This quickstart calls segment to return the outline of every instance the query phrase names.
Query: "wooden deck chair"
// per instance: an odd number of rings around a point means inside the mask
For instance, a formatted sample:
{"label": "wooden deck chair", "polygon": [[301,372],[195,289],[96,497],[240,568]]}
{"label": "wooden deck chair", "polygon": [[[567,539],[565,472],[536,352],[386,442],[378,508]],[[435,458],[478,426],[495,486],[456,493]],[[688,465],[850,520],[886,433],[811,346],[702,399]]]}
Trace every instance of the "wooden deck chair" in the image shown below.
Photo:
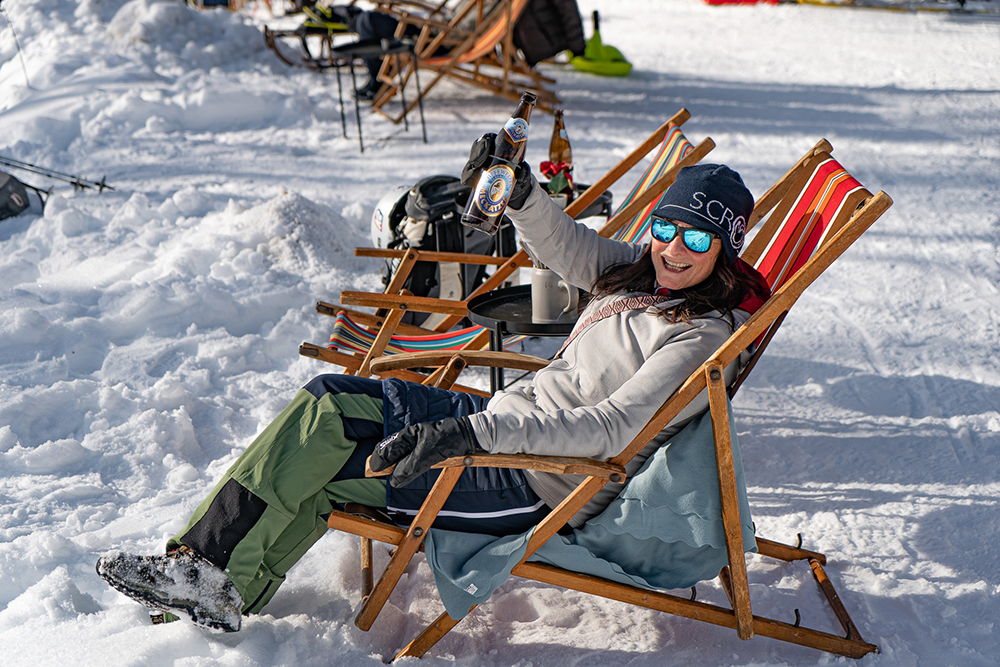
{"label": "wooden deck chair", "polygon": [[[366,375],[370,373],[370,362],[384,353],[407,347],[416,352],[412,344],[401,339],[392,344],[394,335],[421,335],[421,331],[408,327],[400,328],[399,322],[407,310],[430,312],[446,316],[434,327],[434,332],[444,334],[466,317],[468,300],[498,287],[520,268],[531,264],[523,249],[509,259],[454,253],[427,252],[411,249],[404,251],[373,249],[357,249],[357,255],[399,259],[400,263],[384,294],[344,291],[340,302],[346,306],[365,306],[379,309],[375,316],[367,316],[324,302],[317,302],[317,312],[349,320],[358,327],[378,327],[378,334],[372,334],[372,344],[363,358],[359,357],[360,350],[350,348],[357,339],[342,345],[337,330],[326,347],[303,342],[298,353],[345,367],[348,371]],[[650,225],[649,215],[681,168],[699,162],[715,145],[709,137],[695,146],[688,141],[679,127],[691,116],[686,109],[681,109],[609,172],[571,203],[565,211],[574,218],[645,156],[653,152],[653,159],[621,205],[600,231],[606,238],[620,233],[630,239],[639,237]],[[462,302],[403,295],[400,291],[412,266],[418,261],[451,261],[463,263],[501,264],[487,280]],[[482,349],[488,344],[489,331],[477,326],[475,336],[441,349]],[[511,363],[516,365],[504,367],[528,370],[504,355],[493,355],[495,365]],[[421,381],[412,376],[404,379]],[[385,373],[396,372],[386,368]],[[448,376],[455,372],[454,366]]]}
{"label": "wooden deck chair", "polygon": [[[524,558],[511,570],[513,575],[734,629],[742,640],[759,635],[856,658],[879,649],[863,640],[824,570],[824,554],[756,537],[759,554],[785,562],[806,561],[845,634],[837,634],[769,618],[752,612],[734,470],[729,399],[753,365],[747,367],[732,388],[725,387],[723,370],[756,341],[761,341],[754,363],[773,332],[805,289],[893,204],[884,191],[873,196],[830,156],[831,145],[824,140],[807,153],[781,180],[757,201],[751,224],[765,220],[743,253],[746,259],[759,266],[775,287],[771,298],[718,349],[662,406],[652,419],[620,454],[607,461],[514,455],[476,455],[450,459],[439,465],[443,472],[408,530],[337,511],[331,515],[327,525],[362,537],[363,601],[354,623],[363,630],[369,629],[413,555],[421,548],[422,540],[463,468],[473,466],[508,467],[587,476],[584,482],[533,529]],[[526,560],[568,522],[608,481],[622,481],[626,463],[707,387],[709,399],[728,561],[719,576],[730,603],[729,608],[660,591],[631,586]],[[459,622],[444,613],[395,657],[421,656]],[[372,587],[370,540],[378,540],[397,546],[377,585]]]}
{"label": "wooden deck chair", "polygon": [[[371,103],[374,109],[397,124],[411,110],[445,77],[485,90],[499,96],[516,101],[525,90],[537,95],[536,107],[550,112],[560,101],[550,88],[554,81],[528,64],[513,43],[513,29],[530,0],[499,0],[490,7],[490,0],[463,0],[456,5],[453,18],[447,24],[429,17],[402,12],[396,15],[399,20],[396,36],[402,38],[409,31],[418,30],[415,46],[415,59],[404,61],[401,83],[396,61],[386,58],[377,78],[384,84]],[[417,67],[435,72],[429,83],[422,83],[422,88],[399,115],[385,113],[384,106],[408,81]],[[463,30],[461,26],[468,20],[475,20],[472,30]]]}
{"label": "wooden deck chair", "polygon": [[[284,64],[295,67],[301,66],[316,70],[335,69],[343,63],[343,55],[335,59],[333,50],[335,37],[355,34],[351,29],[349,18],[341,11],[346,7],[354,7],[358,0],[349,0],[334,7],[317,5],[303,7],[304,20],[300,25],[292,29],[272,29],[266,25],[262,29],[265,43]],[[374,0],[375,11],[398,17],[415,13],[440,21],[445,19],[444,9],[448,0],[427,3],[420,0]],[[298,42],[298,52],[288,52],[279,44],[286,39]]]}

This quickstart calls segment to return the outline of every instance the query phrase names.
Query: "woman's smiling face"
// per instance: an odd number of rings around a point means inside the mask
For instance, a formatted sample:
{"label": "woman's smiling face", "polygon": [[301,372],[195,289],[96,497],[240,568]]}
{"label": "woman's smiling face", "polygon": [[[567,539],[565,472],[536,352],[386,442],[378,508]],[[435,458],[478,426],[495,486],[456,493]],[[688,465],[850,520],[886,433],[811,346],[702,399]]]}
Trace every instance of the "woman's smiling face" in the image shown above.
{"label": "woman's smiling face", "polygon": [[674,290],[679,290],[699,284],[711,274],[721,250],[721,239],[713,238],[709,251],[702,253],[694,252],[685,245],[682,237],[684,229],[691,229],[692,226],[677,221],[678,233],[670,242],[666,243],[653,238],[651,242],[651,258],[653,262],[658,286]]}

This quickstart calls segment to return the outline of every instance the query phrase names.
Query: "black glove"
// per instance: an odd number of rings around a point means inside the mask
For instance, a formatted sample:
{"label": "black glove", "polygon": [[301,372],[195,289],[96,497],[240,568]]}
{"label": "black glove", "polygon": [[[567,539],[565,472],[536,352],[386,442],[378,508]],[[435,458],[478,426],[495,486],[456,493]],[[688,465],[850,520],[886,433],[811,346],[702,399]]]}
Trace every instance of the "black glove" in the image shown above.
{"label": "black glove", "polygon": [[[483,170],[491,163],[497,134],[487,132],[474,142],[470,150],[470,156],[462,171],[461,183],[475,189]],[[523,206],[532,189],[533,181],[529,165],[522,160],[515,169],[515,179],[508,202],[508,207],[518,211]]]}
{"label": "black glove", "polygon": [[468,160],[462,171],[461,178],[463,184],[473,188],[478,184],[482,171],[491,161],[494,150],[496,135],[495,133],[486,133],[474,142],[470,150],[470,155]]}
{"label": "black glove", "polygon": [[372,470],[377,472],[397,464],[390,476],[390,484],[396,488],[405,486],[438,463],[454,456],[462,456],[476,452],[479,446],[468,417],[458,417],[408,426],[379,443],[370,458],[369,463]]}

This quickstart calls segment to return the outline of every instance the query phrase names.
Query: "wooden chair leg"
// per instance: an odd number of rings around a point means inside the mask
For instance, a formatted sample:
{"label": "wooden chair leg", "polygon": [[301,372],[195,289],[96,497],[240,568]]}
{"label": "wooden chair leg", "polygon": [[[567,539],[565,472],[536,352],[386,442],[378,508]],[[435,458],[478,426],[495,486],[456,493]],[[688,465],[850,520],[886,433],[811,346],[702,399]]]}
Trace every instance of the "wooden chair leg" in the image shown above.
{"label": "wooden chair leg", "polygon": [[[384,291],[387,294],[399,294],[403,292],[403,287],[417,261],[418,253],[414,248],[408,248],[396,268],[389,283]],[[378,315],[384,317],[386,312],[379,312]]]}
{"label": "wooden chair leg", "polygon": [[[405,314],[404,310],[399,310],[393,309],[388,314],[371,347],[365,357],[360,368],[356,374],[360,377],[369,377],[371,374],[370,369],[371,361],[376,358],[382,355],[397,327]],[[401,291],[408,296],[410,293],[406,290]]]}
{"label": "wooden chair leg", "polygon": [[355,619],[356,626],[365,631],[369,630],[410,561],[419,549],[424,537],[464,469],[461,467],[443,468],[439,477],[403,539],[368,599],[362,604]]}
{"label": "wooden chair leg", "polygon": [[442,613],[437,619],[415,638],[396,655],[394,660],[404,657],[421,657],[461,621],[452,618],[446,613]]}
{"label": "wooden chair leg", "polygon": [[360,537],[360,544],[361,576],[361,595],[362,603],[369,598],[373,588],[373,549],[372,540],[366,537]]}
{"label": "wooden chair leg", "polygon": [[742,534],[742,527],[738,504],[728,409],[728,401],[722,364],[716,363],[707,367],[706,371],[717,461],[723,518],[732,590],[732,605],[736,618],[737,635],[742,639],[750,639],[754,636],[753,622]]}
{"label": "wooden chair leg", "polygon": [[861,640],[861,634],[853,623],[847,611],[835,589],[826,574],[821,562],[815,558],[810,558],[809,563],[817,582],[846,633],[846,639]]}

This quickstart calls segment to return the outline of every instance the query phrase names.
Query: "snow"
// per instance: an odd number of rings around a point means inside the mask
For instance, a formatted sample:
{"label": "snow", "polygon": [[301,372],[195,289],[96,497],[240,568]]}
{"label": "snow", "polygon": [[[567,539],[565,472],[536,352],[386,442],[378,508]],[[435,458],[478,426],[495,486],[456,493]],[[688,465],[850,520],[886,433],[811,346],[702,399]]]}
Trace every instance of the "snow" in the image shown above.
{"label": "snow", "polygon": [[[7,22],[0,22],[0,155],[114,185],[113,192],[75,191],[65,183],[10,170],[29,184],[55,188],[46,208],[0,222],[0,659],[3,665],[379,665],[440,612],[430,573],[419,556],[368,634],[351,622],[360,595],[356,538],[330,533],[298,564],[268,608],[233,635],[212,634],[185,622],[152,627],[143,608],[103,584],[93,569],[98,556],[113,549],[157,553],[232,461],[306,380],[332,367],[296,355],[300,341],[324,341],[331,321],[312,312],[316,298],[335,302],[341,289],[379,289],[378,263],[353,257],[352,248],[368,243],[368,216],[383,193],[433,173],[459,173],[473,139],[500,126],[513,104],[445,82],[427,98],[428,145],[378,116],[363,114],[366,151],[360,154],[350,103],[346,138],[342,136],[335,77],[283,66],[264,45],[259,26],[296,24],[249,2],[242,13],[191,10],[176,0],[9,0],[2,5],[18,32],[28,83]],[[1000,250],[1000,25],[996,16],[838,9],[792,4],[713,7],[694,0],[580,0],[582,15],[600,8],[602,36],[634,61],[631,77],[606,80],[552,65],[581,182],[594,181],[680,106],[691,110],[687,136],[716,140],[709,160],[732,165],[758,196],[821,136],[831,139],[838,157],[868,188],[887,190],[896,204],[799,302],[735,404],[754,520],[763,536],[826,552],[829,572],[863,636],[883,650],[858,662],[869,666],[996,665],[1000,616],[1000,363]],[[743,643],[729,630],[514,580],[455,629],[420,665],[830,665],[848,660],[762,638]],[[755,610],[791,622],[798,607],[806,624],[834,629],[806,568],[780,567],[751,556],[750,573]],[[550,117],[535,112],[533,136],[548,138]],[[529,142],[532,166],[545,158],[546,139]],[[702,599],[722,600],[717,584],[699,585]],[[612,189],[618,202],[628,189],[628,176]]]}

